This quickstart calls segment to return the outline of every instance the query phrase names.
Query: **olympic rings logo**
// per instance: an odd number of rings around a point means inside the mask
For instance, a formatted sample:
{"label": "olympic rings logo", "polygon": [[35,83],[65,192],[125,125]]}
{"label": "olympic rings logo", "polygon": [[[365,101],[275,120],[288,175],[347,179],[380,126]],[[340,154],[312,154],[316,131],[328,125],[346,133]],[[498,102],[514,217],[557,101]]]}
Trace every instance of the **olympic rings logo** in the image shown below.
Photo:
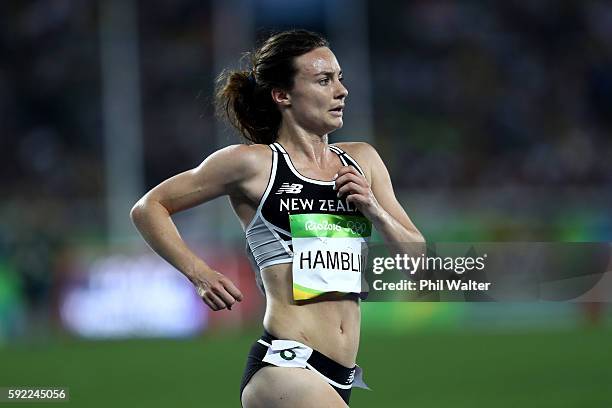
{"label": "olympic rings logo", "polygon": [[350,229],[352,233],[357,235],[361,235],[366,232],[367,228],[367,226],[365,222],[352,221],[348,221],[346,225],[348,229]]}

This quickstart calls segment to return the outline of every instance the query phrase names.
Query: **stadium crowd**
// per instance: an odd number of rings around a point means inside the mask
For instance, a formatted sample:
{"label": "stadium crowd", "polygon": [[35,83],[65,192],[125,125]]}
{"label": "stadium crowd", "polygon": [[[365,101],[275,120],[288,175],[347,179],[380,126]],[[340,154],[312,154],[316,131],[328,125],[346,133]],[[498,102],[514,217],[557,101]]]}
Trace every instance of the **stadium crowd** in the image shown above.
{"label": "stadium crowd", "polygon": [[[473,2],[456,0],[403,2],[380,0],[368,3],[370,65],[375,144],[385,158],[397,189],[435,189],[488,188],[506,185],[558,187],[563,186],[586,186],[606,190],[612,183],[612,3],[604,1]],[[0,179],[4,191],[0,203],[0,270],[16,272],[25,297],[34,309],[48,306],[52,277],[49,271],[57,270],[72,242],[104,240],[104,163],[98,1],[40,0],[27,2],[5,1],[0,3]],[[146,188],[171,175],[197,164],[216,147],[210,137],[215,121],[210,103],[214,78],[210,3],[192,0],[138,2],[144,149]],[[347,82],[361,81],[345,67]]]}

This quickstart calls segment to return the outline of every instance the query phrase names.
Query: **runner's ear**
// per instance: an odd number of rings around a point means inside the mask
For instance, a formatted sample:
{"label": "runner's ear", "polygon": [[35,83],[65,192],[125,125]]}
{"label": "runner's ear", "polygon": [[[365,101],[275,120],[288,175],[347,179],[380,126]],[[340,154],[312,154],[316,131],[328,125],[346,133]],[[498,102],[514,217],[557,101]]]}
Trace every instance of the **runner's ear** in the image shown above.
{"label": "runner's ear", "polygon": [[276,104],[280,106],[287,107],[291,106],[290,95],[285,90],[278,88],[273,88],[271,91],[271,95],[273,100]]}

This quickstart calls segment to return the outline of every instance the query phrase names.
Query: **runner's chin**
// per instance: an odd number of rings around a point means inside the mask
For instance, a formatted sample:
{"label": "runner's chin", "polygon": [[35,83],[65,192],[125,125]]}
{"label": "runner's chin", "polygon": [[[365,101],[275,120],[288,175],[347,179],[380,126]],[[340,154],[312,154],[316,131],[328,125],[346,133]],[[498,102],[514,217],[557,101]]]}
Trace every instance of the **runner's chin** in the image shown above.
{"label": "runner's chin", "polygon": [[330,113],[332,117],[332,121],[337,129],[341,128],[343,125],[343,112],[334,111],[330,111]]}

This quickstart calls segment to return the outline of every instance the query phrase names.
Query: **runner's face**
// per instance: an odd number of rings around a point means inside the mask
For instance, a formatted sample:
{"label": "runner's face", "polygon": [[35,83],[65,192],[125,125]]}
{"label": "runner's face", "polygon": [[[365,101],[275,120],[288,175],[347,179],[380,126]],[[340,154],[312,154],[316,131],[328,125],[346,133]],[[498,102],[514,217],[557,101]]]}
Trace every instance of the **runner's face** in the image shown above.
{"label": "runner's face", "polygon": [[290,113],[297,124],[303,128],[318,134],[326,134],[343,126],[343,112],[345,101],[348,91],[342,83],[342,71],[335,56],[328,47],[320,47],[296,58],[294,63],[297,69],[292,90],[288,94],[290,101]]}

